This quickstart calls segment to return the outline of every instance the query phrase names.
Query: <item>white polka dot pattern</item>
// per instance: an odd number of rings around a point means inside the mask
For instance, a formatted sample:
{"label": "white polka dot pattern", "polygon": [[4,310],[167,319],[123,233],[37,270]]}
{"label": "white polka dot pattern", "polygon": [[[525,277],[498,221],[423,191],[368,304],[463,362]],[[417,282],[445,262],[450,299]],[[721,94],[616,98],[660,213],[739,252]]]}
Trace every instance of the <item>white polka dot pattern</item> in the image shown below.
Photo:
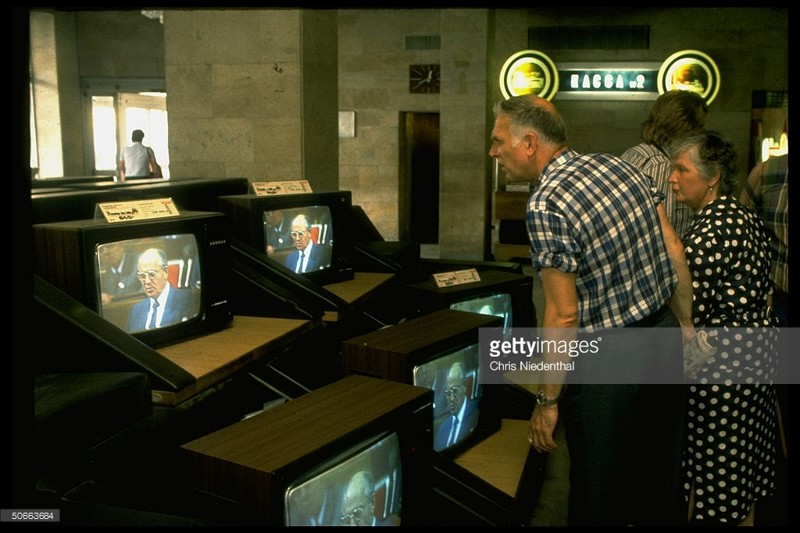
{"label": "white polka dot pattern", "polygon": [[735,525],[743,520],[756,500],[772,493],[775,487],[776,443],[776,394],[773,386],[777,329],[766,303],[771,287],[769,276],[771,264],[766,231],[759,218],[732,199],[723,196],[706,206],[696,217],[683,242],[692,276],[693,294],[693,318],[695,326],[718,332],[716,342],[718,351],[697,374],[698,385],[691,385],[688,418],[688,440],[684,461],[686,495],[694,485],[695,520],[702,523]]}

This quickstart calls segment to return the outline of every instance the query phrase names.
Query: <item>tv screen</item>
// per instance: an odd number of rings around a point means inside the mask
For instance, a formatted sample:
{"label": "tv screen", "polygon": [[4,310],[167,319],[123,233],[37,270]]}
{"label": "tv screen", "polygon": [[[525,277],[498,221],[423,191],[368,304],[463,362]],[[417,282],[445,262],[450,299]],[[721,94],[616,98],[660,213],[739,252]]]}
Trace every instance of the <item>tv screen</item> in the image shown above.
{"label": "tv screen", "polygon": [[343,364],[346,373],[359,374],[408,383],[434,390],[433,421],[433,450],[455,454],[469,446],[469,442],[491,433],[500,428],[495,409],[487,408],[495,399],[484,394],[488,389],[480,385],[479,329],[483,327],[497,328],[503,324],[499,317],[457,310],[444,309],[347,340],[342,344]]}
{"label": "tv screen", "polygon": [[218,200],[220,210],[229,214],[235,237],[268,257],[272,262],[319,284],[327,284],[353,279],[355,262],[352,229],[352,197],[349,191],[272,195],[265,196],[251,195],[221,196]]}
{"label": "tv screen", "polygon": [[237,525],[298,526],[317,525],[418,525],[424,521],[431,489],[432,459],[432,393],[425,388],[362,376],[351,375],[183,445],[186,471],[196,491],[196,509],[210,514],[209,518]]}
{"label": "tv screen", "polygon": [[195,319],[199,315],[201,307],[202,277],[196,236],[190,233],[127,239],[96,244],[96,279],[99,283],[100,303],[100,315],[128,333],[138,333],[148,330],[166,327]]}
{"label": "tv screen", "polygon": [[455,302],[450,305],[450,309],[460,310],[470,312],[499,317],[503,319],[503,329],[512,328],[513,322],[512,298],[510,293],[496,293],[484,296],[478,296]]}
{"label": "tv screen", "polygon": [[296,273],[301,274],[330,268],[332,264],[332,251],[334,243],[333,225],[329,205],[312,205],[301,208],[282,210],[269,210],[263,212],[266,252],[269,258],[282,264]]}
{"label": "tv screen", "polygon": [[415,366],[413,370],[413,385],[430,388],[434,391],[433,428],[433,450],[440,451],[456,446],[469,437],[477,427],[480,414],[480,405],[481,397],[479,349],[478,344],[469,344],[434,357],[424,363]]}
{"label": "tv screen", "polygon": [[307,478],[297,480],[287,488],[285,496],[285,525],[294,526],[370,526],[399,525],[402,507],[402,470],[399,437],[394,431],[373,441],[368,441],[324,463],[312,471]]}
{"label": "tv screen", "polygon": [[155,346],[179,340],[200,333],[224,327],[232,318],[229,305],[227,280],[230,276],[230,257],[228,245],[229,228],[224,214],[208,212],[186,212],[181,216],[111,224],[104,221],[88,220],[33,225],[37,273],[111,323],[149,345]]}

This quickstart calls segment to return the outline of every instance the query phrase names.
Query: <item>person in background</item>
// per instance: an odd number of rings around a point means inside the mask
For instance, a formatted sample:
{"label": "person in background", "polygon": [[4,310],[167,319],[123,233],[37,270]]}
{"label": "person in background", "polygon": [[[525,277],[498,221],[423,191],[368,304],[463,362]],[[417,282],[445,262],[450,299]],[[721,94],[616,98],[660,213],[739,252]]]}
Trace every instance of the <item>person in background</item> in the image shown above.
{"label": "person in background", "polygon": [[98,247],[98,260],[100,271],[101,300],[104,305],[110,303],[115,300],[129,296],[140,294],[141,286],[137,278],[137,263],[135,254],[126,250],[122,243],[114,242]]}
{"label": "person in background", "polygon": [[672,90],[662,94],[657,98],[641,128],[641,143],[623,152],[621,158],[629,162],[654,179],[657,187],[665,196],[664,204],[667,217],[680,238],[690,226],[693,214],[689,207],[677,201],[668,181],[672,168],[671,160],[666,148],[673,140],[689,132],[700,130],[705,126],[707,115],[707,106],[704,99],[696,92],[685,90]]}
{"label": "person in background", "polygon": [[272,255],[275,251],[294,247],[294,241],[291,235],[291,229],[290,224],[282,210],[274,210],[265,212],[266,234],[266,240],[267,242],[266,251],[268,255]]}
{"label": "person in background", "polygon": [[742,204],[755,210],[761,217],[770,233],[770,244],[772,252],[772,265],[771,278],[773,285],[771,304],[778,319],[778,325],[784,327],[789,326],[788,305],[789,284],[788,255],[788,154],[772,157],[765,161],[757,164],[752,168],[738,198]]}
{"label": "person in background", "polygon": [[[540,333],[544,342],[561,343],[602,336],[602,353],[583,357],[578,363],[585,373],[572,378],[565,388],[566,372],[550,372],[540,384],[530,422],[529,439],[536,452],[555,451],[553,434],[562,411],[571,466],[567,525],[686,525],[686,506],[681,494],[681,458],[684,432],[685,398],[681,361],[683,338],[691,336],[691,287],[682,247],[668,220],[653,180],[624,160],[609,154],[580,154],[568,147],[565,123],[552,102],[534,95],[523,95],[495,103],[490,153],[513,179],[530,181],[533,187],[526,213],[533,265],[541,274],[545,310]],[[588,382],[594,371],[615,370],[624,381]],[[657,339],[627,329],[635,327],[661,328]],[[543,353],[544,362],[565,362],[565,353]],[[657,372],[668,385],[646,383],[644,376]]]}
{"label": "person in background", "polygon": [[285,262],[285,266],[295,272],[302,273],[323,269],[330,266],[332,258],[330,247],[315,244],[311,236],[311,227],[307,217],[301,213],[292,220],[290,235],[293,239],[295,250],[288,255]]}
{"label": "person in background", "polygon": [[119,159],[119,180],[124,181],[127,179],[141,179],[160,178],[161,174],[160,167],[157,162],[152,148],[143,145],[142,142],[145,136],[143,131],[139,129],[134,129],[131,135],[132,144],[124,148]]}
{"label": "person in background", "polygon": [[733,144],[715,132],[702,131],[678,140],[670,149],[674,169],[669,179],[679,201],[691,207],[695,213],[694,222],[682,239],[693,281],[693,319],[695,328],[709,334],[710,344],[716,351],[695,374],[690,386],[685,463],[685,484],[691,522],[698,525],[753,525],[756,501],[773,493],[775,489],[777,446],[776,392],[772,382],[775,374],[776,320],[769,306],[771,264],[768,233],[758,215],[741,205],[732,195],[736,183],[735,166],[737,158]]}
{"label": "person in background", "polygon": [[179,323],[195,317],[199,312],[199,302],[191,289],[180,289],[172,286],[168,279],[168,259],[166,254],[163,250],[152,248],[144,251],[139,257],[137,265],[137,276],[146,297],[131,308],[128,326],[128,333],[159,328]]}

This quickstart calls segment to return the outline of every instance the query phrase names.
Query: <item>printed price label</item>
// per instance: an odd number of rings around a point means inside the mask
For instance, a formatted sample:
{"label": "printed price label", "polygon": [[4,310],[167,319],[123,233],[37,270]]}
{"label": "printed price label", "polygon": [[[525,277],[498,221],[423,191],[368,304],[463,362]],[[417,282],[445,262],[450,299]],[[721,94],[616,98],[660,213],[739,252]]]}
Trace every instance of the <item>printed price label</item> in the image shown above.
{"label": "printed price label", "polygon": [[252,185],[254,192],[257,196],[267,195],[308,193],[313,192],[308,180],[295,180],[293,181],[280,181],[258,182],[253,182]]}
{"label": "printed price label", "polygon": [[111,202],[98,204],[98,207],[107,221],[111,223],[139,220],[153,219],[179,216],[180,212],[171,198],[162,198],[160,199],[153,199],[122,202]]}
{"label": "printed price label", "polygon": [[471,283],[480,281],[480,276],[475,268],[465,270],[433,274],[438,287],[446,287],[469,283]]}

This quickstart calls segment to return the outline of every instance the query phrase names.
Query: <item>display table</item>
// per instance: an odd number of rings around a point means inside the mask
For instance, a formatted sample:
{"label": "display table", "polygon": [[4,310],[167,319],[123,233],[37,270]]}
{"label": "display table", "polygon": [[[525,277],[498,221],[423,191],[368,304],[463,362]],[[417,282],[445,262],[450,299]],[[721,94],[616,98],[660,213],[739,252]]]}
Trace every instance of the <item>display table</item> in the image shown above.
{"label": "display table", "polygon": [[[324,288],[354,306],[362,305],[374,292],[378,288],[391,280],[396,274],[390,273],[355,272],[352,280],[324,285]],[[323,321],[330,322],[334,322],[339,320],[339,313],[335,311],[326,311],[323,317]]]}
{"label": "display table", "polygon": [[154,405],[175,406],[224,381],[238,371],[279,347],[293,340],[312,328],[312,322],[307,320],[263,317],[234,316],[231,326],[223,330],[157,349],[159,353],[187,371],[196,378],[196,382],[176,392],[154,390],[152,393]]}
{"label": "display table", "polygon": [[[502,419],[501,424],[501,429],[466,451],[455,459],[456,463],[516,499],[526,462],[531,448],[528,438],[529,420]],[[535,502],[529,502],[532,509]]]}

